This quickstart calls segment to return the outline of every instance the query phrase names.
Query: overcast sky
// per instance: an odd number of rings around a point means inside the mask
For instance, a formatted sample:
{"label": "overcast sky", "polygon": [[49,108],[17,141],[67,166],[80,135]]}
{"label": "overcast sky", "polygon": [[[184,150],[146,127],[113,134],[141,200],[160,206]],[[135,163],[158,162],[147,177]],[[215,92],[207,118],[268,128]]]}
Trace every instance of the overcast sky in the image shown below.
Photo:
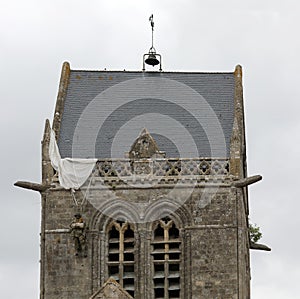
{"label": "overcast sky", "polygon": [[168,71],[233,71],[237,64],[243,65],[247,138],[248,170],[249,175],[262,174],[264,179],[249,188],[251,212],[251,221],[259,225],[263,233],[262,242],[273,248],[271,252],[251,252],[252,299],[294,299],[299,298],[300,265],[299,252],[299,169],[300,92],[299,88],[300,52],[300,2],[295,0],[243,0],[211,0],[207,1],[195,0],[91,0],[87,1],[67,0],[36,1],[32,0],[0,0],[0,53],[1,147],[1,180],[0,197],[1,211],[0,264],[0,298],[39,298],[39,259],[40,197],[37,193],[12,187],[16,180],[41,181],[40,143],[46,117],[52,120],[62,63],[69,60],[72,69],[142,70],[142,55],[150,49],[151,34],[148,18],[153,12],[155,24],[155,48],[163,57],[163,70]]}

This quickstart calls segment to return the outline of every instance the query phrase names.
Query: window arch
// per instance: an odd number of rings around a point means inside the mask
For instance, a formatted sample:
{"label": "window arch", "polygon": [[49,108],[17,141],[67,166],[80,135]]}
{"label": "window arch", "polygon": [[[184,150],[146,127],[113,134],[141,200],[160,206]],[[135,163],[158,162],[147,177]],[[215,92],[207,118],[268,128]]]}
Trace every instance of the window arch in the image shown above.
{"label": "window arch", "polygon": [[181,250],[181,239],[179,230],[173,220],[167,217],[165,217],[157,222],[154,228],[152,235],[151,250],[153,269],[153,276],[154,298],[167,299],[176,298],[180,298],[180,290],[181,292],[180,284]]}
{"label": "window arch", "polygon": [[108,276],[114,278],[133,298],[135,294],[135,247],[134,230],[134,226],[126,222],[118,221],[113,221],[110,225],[108,231],[108,260],[107,264],[108,268]]}

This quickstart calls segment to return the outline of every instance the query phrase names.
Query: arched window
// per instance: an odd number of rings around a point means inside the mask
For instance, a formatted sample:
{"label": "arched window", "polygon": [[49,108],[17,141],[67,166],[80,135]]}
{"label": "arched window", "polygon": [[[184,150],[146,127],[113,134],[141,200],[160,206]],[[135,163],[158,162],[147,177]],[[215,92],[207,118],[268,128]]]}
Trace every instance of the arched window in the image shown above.
{"label": "arched window", "polygon": [[153,276],[154,298],[168,299],[175,298],[180,298],[180,276],[181,254],[181,240],[179,231],[174,222],[168,218],[163,218],[157,222],[154,228],[152,239],[152,248]]}
{"label": "arched window", "polygon": [[116,280],[130,295],[134,297],[135,293],[135,261],[134,254],[135,250],[134,235],[134,229],[133,225],[126,222],[113,221],[110,226],[108,233],[108,275]]}

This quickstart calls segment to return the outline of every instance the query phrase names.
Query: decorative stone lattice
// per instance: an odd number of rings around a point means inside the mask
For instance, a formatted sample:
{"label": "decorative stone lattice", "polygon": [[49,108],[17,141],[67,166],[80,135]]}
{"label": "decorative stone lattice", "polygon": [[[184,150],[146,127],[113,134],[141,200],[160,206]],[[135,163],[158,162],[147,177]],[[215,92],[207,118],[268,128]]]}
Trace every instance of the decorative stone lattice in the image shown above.
{"label": "decorative stone lattice", "polygon": [[146,159],[134,161],[128,159],[118,160],[98,160],[95,168],[93,174],[95,176],[107,178],[112,177],[128,177],[136,175],[159,177],[189,176],[206,175],[229,175],[229,160],[220,158],[221,159],[150,159]]}

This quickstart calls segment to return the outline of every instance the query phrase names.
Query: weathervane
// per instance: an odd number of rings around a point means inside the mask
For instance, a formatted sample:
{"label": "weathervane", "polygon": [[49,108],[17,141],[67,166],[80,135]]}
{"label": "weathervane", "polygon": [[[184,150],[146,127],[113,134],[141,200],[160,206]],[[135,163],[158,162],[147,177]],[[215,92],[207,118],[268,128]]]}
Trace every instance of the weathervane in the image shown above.
{"label": "weathervane", "polygon": [[153,42],[154,28],[153,14],[149,17],[150,25],[151,23],[152,33],[152,45],[150,49],[152,49],[152,47],[155,51],[154,47],[153,46]]}
{"label": "weathervane", "polygon": [[[151,23],[152,35],[152,43],[151,48],[150,48],[148,53],[143,55],[143,71],[145,71],[145,63],[149,65],[152,65],[153,67],[159,64],[160,65],[160,69],[158,70],[162,71],[161,62],[161,55],[156,53],[156,51],[153,45],[154,26],[153,14],[149,17],[150,25]],[[159,59],[158,61],[157,57],[158,55]]]}

